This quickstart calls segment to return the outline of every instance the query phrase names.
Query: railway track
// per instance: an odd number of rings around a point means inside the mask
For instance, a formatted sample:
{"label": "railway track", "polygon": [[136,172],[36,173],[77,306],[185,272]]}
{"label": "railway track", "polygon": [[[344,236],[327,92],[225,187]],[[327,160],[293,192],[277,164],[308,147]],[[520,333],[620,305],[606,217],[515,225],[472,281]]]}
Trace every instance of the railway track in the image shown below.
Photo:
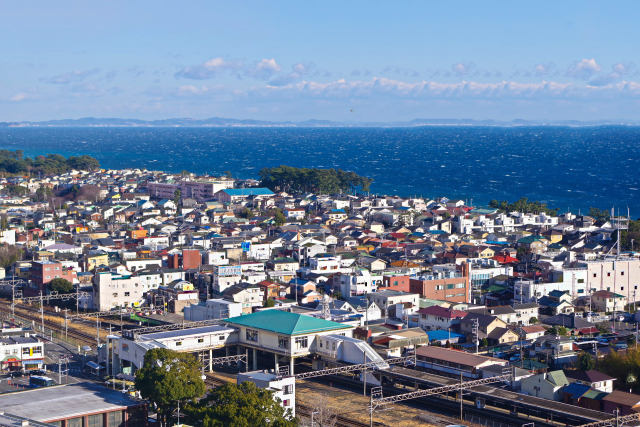
{"label": "railway track", "polygon": [[[21,305],[15,307],[15,315],[9,315],[36,325],[41,325],[41,317],[40,310],[34,307]],[[87,333],[72,327],[67,327],[66,335],[81,343],[91,345],[95,345],[96,341],[96,336]],[[64,325],[49,320],[45,318],[44,325],[51,330],[57,332],[62,336],[65,334],[65,330]],[[0,302],[0,306],[4,309],[5,313],[10,313],[11,308],[9,303],[4,302]],[[47,315],[52,315],[46,310]]]}
{"label": "railway track", "polygon": [[[337,427],[369,427],[369,423],[366,423],[349,418],[339,414],[335,414],[336,420],[334,425]],[[313,411],[311,407],[297,403],[296,404],[296,416],[303,416],[310,419]],[[374,421],[373,425],[378,426],[383,426],[385,425]]]}

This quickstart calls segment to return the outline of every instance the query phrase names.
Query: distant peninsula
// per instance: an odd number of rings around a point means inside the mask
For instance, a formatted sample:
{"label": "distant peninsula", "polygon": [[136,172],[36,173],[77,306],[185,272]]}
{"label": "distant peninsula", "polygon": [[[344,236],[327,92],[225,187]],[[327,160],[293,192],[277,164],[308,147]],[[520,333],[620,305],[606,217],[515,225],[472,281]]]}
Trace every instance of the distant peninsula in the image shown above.
{"label": "distant peninsula", "polygon": [[0,127],[303,127],[409,127],[432,126],[491,126],[504,127],[527,126],[617,126],[640,126],[640,121],[610,120],[588,121],[566,120],[531,120],[517,119],[510,121],[466,119],[415,119],[408,121],[370,122],[319,120],[313,119],[302,121],[268,121],[249,119],[241,119],[214,117],[204,119],[182,118],[172,118],[156,120],[147,120],[124,118],[104,118],[84,117],[86,118],[39,121],[0,122]]}

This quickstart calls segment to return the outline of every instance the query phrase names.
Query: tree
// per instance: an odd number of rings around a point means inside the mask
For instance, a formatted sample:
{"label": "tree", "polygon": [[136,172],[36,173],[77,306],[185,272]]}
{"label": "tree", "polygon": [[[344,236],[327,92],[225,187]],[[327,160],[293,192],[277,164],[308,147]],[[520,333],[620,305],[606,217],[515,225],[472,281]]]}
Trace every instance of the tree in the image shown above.
{"label": "tree", "polygon": [[73,284],[67,280],[63,278],[55,278],[49,282],[48,286],[49,290],[57,292],[61,294],[65,293],[69,293],[73,291]]}
{"label": "tree", "polygon": [[578,369],[585,371],[594,369],[596,364],[594,359],[589,353],[585,352],[582,352],[578,354],[577,361],[577,365]]}
{"label": "tree", "polygon": [[276,208],[273,212],[274,225],[279,226],[281,226],[286,223],[286,218],[282,211],[280,209]]}
{"label": "tree", "polygon": [[272,391],[258,388],[254,383],[246,382],[239,385],[228,383],[213,390],[209,395],[198,402],[184,407],[189,420],[193,424],[205,427],[216,427],[231,426],[246,427],[255,426],[292,427],[297,425],[296,421],[290,417],[289,413],[274,398]]}
{"label": "tree", "polygon": [[606,322],[601,322],[596,325],[597,328],[600,333],[603,334],[610,333],[611,331],[611,329],[609,323],[605,321]]}
{"label": "tree", "polygon": [[0,229],[2,230],[6,230],[9,228],[9,224],[8,219],[6,214],[4,214],[0,216]]}
{"label": "tree", "polygon": [[195,358],[191,354],[179,353],[168,349],[154,348],[145,354],[143,367],[137,371],[135,382],[136,389],[140,391],[142,397],[149,400],[157,409],[159,419],[166,423],[168,417],[179,402],[183,404],[187,401],[191,401],[203,395],[205,391],[205,385],[202,379],[199,366]]}
{"label": "tree", "polygon": [[254,213],[248,208],[247,207],[243,207],[243,208],[238,215],[239,215],[239,217],[247,219],[250,219],[254,217]]}
{"label": "tree", "polygon": [[0,267],[5,268],[9,267],[17,261],[22,259],[22,250],[17,247],[13,245],[2,245],[0,248]]}
{"label": "tree", "polygon": [[568,330],[566,327],[562,326],[553,326],[547,330],[546,334],[551,335],[565,336],[568,335]]}
{"label": "tree", "polygon": [[531,323],[529,324],[534,324],[538,323],[538,321],[537,317],[531,317],[529,321]]}
{"label": "tree", "polygon": [[275,306],[275,300],[271,298],[268,298],[264,304],[265,309],[266,308],[270,308]]}
{"label": "tree", "polygon": [[484,348],[488,347],[489,345],[488,339],[486,337],[481,339],[479,345]]}
{"label": "tree", "polygon": [[176,189],[174,192],[174,194],[173,201],[177,208],[179,205],[181,198],[181,191],[180,189]]}

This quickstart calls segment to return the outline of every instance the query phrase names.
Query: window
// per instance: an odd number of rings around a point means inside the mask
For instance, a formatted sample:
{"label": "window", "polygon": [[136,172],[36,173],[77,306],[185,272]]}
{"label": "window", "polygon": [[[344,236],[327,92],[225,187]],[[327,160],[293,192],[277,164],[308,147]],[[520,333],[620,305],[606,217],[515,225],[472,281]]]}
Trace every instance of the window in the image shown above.
{"label": "window", "polygon": [[438,290],[444,290],[444,285],[436,285],[435,289]]}
{"label": "window", "polygon": [[200,343],[204,343],[204,338],[198,338],[197,342]]}
{"label": "window", "polygon": [[124,424],[123,422],[122,411],[116,411],[108,413],[108,426],[111,427],[119,427]]}
{"label": "window", "polygon": [[124,296],[126,297],[130,296],[130,292],[124,292]]}
{"label": "window", "polygon": [[283,401],[283,406],[286,407],[290,406],[290,401],[291,400],[287,399]]}
{"label": "window", "polygon": [[466,287],[465,286],[465,284],[463,283],[459,283],[458,285],[457,283],[455,287],[459,289],[462,288]]}
{"label": "window", "polygon": [[454,284],[448,284],[447,287],[447,289],[454,289]]}
{"label": "window", "polygon": [[577,283],[584,283],[584,279],[579,279],[578,278]]}
{"label": "window", "polygon": [[278,339],[278,347],[284,349],[288,349],[288,338],[283,336],[279,336]]}
{"label": "window", "polygon": [[114,297],[118,297],[118,293],[113,293],[112,297],[113,296]]}
{"label": "window", "polygon": [[175,342],[176,347],[178,346],[182,346],[182,341],[176,341],[176,344]]}
{"label": "window", "polygon": [[258,331],[256,330],[250,329],[246,329],[246,340],[248,341],[257,342],[258,340]]}
{"label": "window", "polygon": [[284,394],[293,394],[293,385],[289,384],[290,385],[285,385],[283,391]]}
{"label": "window", "polygon": [[607,277],[610,277],[611,273],[609,271],[607,274]]}
{"label": "window", "polygon": [[598,276],[597,275],[596,273],[593,273],[593,276],[594,278]]}
{"label": "window", "polygon": [[304,337],[297,337],[295,338],[296,348],[299,349],[303,349],[308,347],[308,337],[306,336],[302,336]]}
{"label": "window", "polygon": [[93,415],[89,415],[87,419],[87,427],[103,427],[104,424],[103,419],[103,414],[97,414]]}

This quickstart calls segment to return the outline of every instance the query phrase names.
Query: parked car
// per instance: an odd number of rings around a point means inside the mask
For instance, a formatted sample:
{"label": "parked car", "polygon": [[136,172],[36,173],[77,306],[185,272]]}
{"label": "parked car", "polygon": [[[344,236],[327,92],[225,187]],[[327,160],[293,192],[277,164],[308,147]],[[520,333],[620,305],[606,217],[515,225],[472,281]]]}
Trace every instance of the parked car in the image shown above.
{"label": "parked car", "polygon": [[11,371],[9,374],[10,377],[13,378],[22,377],[24,376],[24,372],[20,370],[15,370],[17,371]]}

